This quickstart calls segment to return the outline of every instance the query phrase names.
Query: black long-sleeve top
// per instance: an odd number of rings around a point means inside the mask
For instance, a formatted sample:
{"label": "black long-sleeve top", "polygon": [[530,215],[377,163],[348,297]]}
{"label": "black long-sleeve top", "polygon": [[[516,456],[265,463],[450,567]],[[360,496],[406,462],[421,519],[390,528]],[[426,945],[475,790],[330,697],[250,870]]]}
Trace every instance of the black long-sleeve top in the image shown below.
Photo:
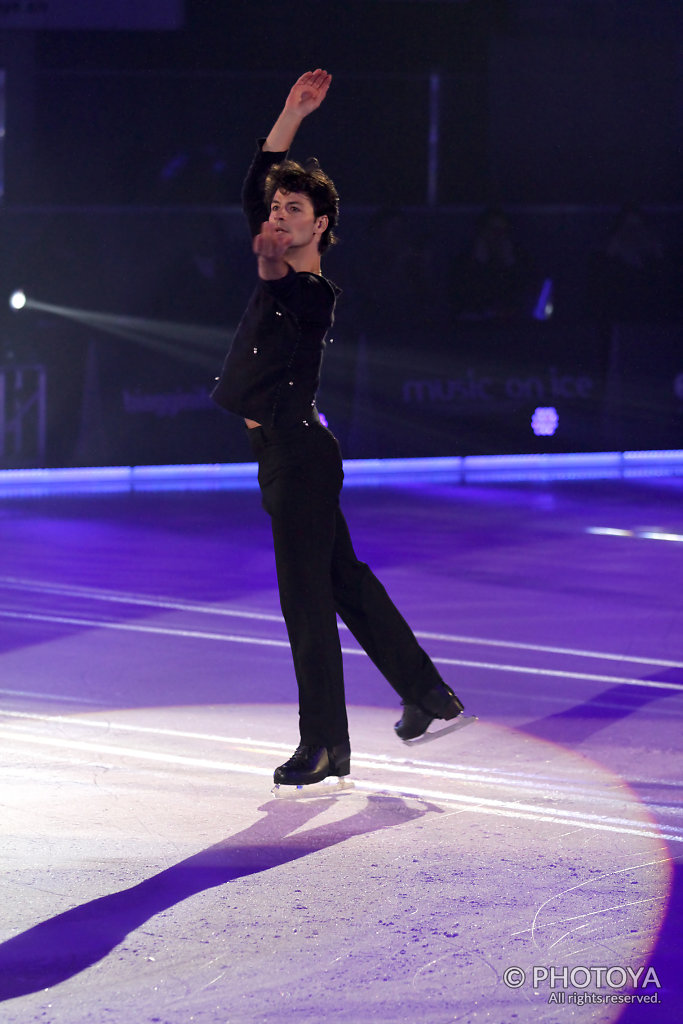
{"label": "black long-sleeve top", "polygon": [[[323,276],[306,272],[295,272],[291,267],[283,278],[275,280],[259,280],[237,329],[212,395],[213,401],[227,410],[272,428],[286,428],[309,419],[315,406],[326,335],[333,322],[337,288]],[[253,238],[270,215],[264,200],[265,181],[270,168],[288,157],[286,153],[263,152],[260,142],[242,188],[242,204]]]}

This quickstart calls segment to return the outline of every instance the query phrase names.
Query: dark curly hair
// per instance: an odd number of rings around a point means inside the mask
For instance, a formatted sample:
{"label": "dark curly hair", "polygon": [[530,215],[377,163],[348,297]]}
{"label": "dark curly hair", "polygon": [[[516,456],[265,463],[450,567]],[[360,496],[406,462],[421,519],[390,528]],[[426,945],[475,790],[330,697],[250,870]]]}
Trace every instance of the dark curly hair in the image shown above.
{"label": "dark curly hair", "polygon": [[329,224],[319,240],[319,252],[323,252],[337,241],[334,231],[339,219],[339,196],[331,178],[323,172],[316,158],[310,158],[302,165],[289,159],[273,166],[266,177],[264,199],[269,210],[276,190],[286,193],[303,193],[311,200],[316,217],[327,216]]}

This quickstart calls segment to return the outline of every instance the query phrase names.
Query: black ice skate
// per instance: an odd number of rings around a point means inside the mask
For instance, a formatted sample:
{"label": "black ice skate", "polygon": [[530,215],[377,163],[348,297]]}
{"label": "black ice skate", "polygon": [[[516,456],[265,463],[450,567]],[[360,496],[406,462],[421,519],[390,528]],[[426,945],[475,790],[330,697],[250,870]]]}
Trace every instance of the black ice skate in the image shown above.
{"label": "black ice skate", "polygon": [[313,785],[318,792],[316,784],[321,783],[329,778],[336,782],[338,786],[326,787],[326,792],[352,787],[346,780],[350,773],[350,746],[347,742],[330,748],[300,744],[290,759],[276,769],[274,773],[275,787],[273,793],[281,796],[280,787],[294,787],[298,789]]}
{"label": "black ice skate", "polygon": [[[403,702],[403,713],[401,718],[394,726],[396,734],[405,741],[417,739],[424,736],[432,722],[436,719],[450,721],[457,718],[463,713],[464,707],[460,700],[446,684],[441,684],[431,689],[422,697],[420,705]],[[454,730],[455,725],[447,729],[439,730],[438,735]]]}

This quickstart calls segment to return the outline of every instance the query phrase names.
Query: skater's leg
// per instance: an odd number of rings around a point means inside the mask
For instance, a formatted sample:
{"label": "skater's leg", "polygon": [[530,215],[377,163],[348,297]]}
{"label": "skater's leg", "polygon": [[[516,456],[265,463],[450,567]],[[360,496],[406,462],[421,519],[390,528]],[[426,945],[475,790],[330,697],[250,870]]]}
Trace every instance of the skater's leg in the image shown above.
{"label": "skater's leg", "polygon": [[290,641],[299,692],[301,742],[305,747],[329,749],[348,746],[348,727],[344,695],[342,660],[330,572],[336,522],[335,515],[341,483],[341,462],[334,437],[320,427],[313,426],[285,444],[269,444],[260,460],[259,476],[265,508],[271,518],[280,601]]}
{"label": "skater's leg", "polygon": [[410,627],[396,607],[383,586],[366,563],[360,561],[354,552],[347,524],[339,508],[336,512],[336,525],[332,567],[332,579],[336,608],[341,618],[380,671],[404,700],[412,700],[441,682],[441,678],[429,657],[418,643]]}
{"label": "skater's leg", "polygon": [[342,658],[329,570],[330,557],[334,534],[333,514],[315,514],[311,508],[303,503],[272,516],[272,528],[280,602],[290,642],[299,692],[300,731],[302,742],[309,745],[319,744],[332,746],[348,739],[343,680]]}
{"label": "skater's leg", "polygon": [[410,627],[368,565],[360,561],[355,554],[345,519],[338,508],[337,513],[332,565],[332,581],[337,612],[377,667],[397,692],[406,706],[403,719],[397,725],[397,732],[404,738],[412,738],[423,733],[434,718],[453,718],[463,710],[463,705],[444,682],[430,658],[420,645]]}

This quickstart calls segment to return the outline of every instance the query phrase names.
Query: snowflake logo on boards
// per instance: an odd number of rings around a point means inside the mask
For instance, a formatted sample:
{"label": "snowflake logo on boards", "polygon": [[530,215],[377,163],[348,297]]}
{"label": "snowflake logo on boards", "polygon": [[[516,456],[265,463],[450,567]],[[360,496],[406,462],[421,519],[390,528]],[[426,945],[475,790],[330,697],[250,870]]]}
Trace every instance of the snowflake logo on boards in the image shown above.
{"label": "snowflake logo on boards", "polygon": [[536,436],[553,436],[559,423],[559,417],[557,411],[554,407],[538,407],[535,410],[531,419],[531,424],[533,431]]}

